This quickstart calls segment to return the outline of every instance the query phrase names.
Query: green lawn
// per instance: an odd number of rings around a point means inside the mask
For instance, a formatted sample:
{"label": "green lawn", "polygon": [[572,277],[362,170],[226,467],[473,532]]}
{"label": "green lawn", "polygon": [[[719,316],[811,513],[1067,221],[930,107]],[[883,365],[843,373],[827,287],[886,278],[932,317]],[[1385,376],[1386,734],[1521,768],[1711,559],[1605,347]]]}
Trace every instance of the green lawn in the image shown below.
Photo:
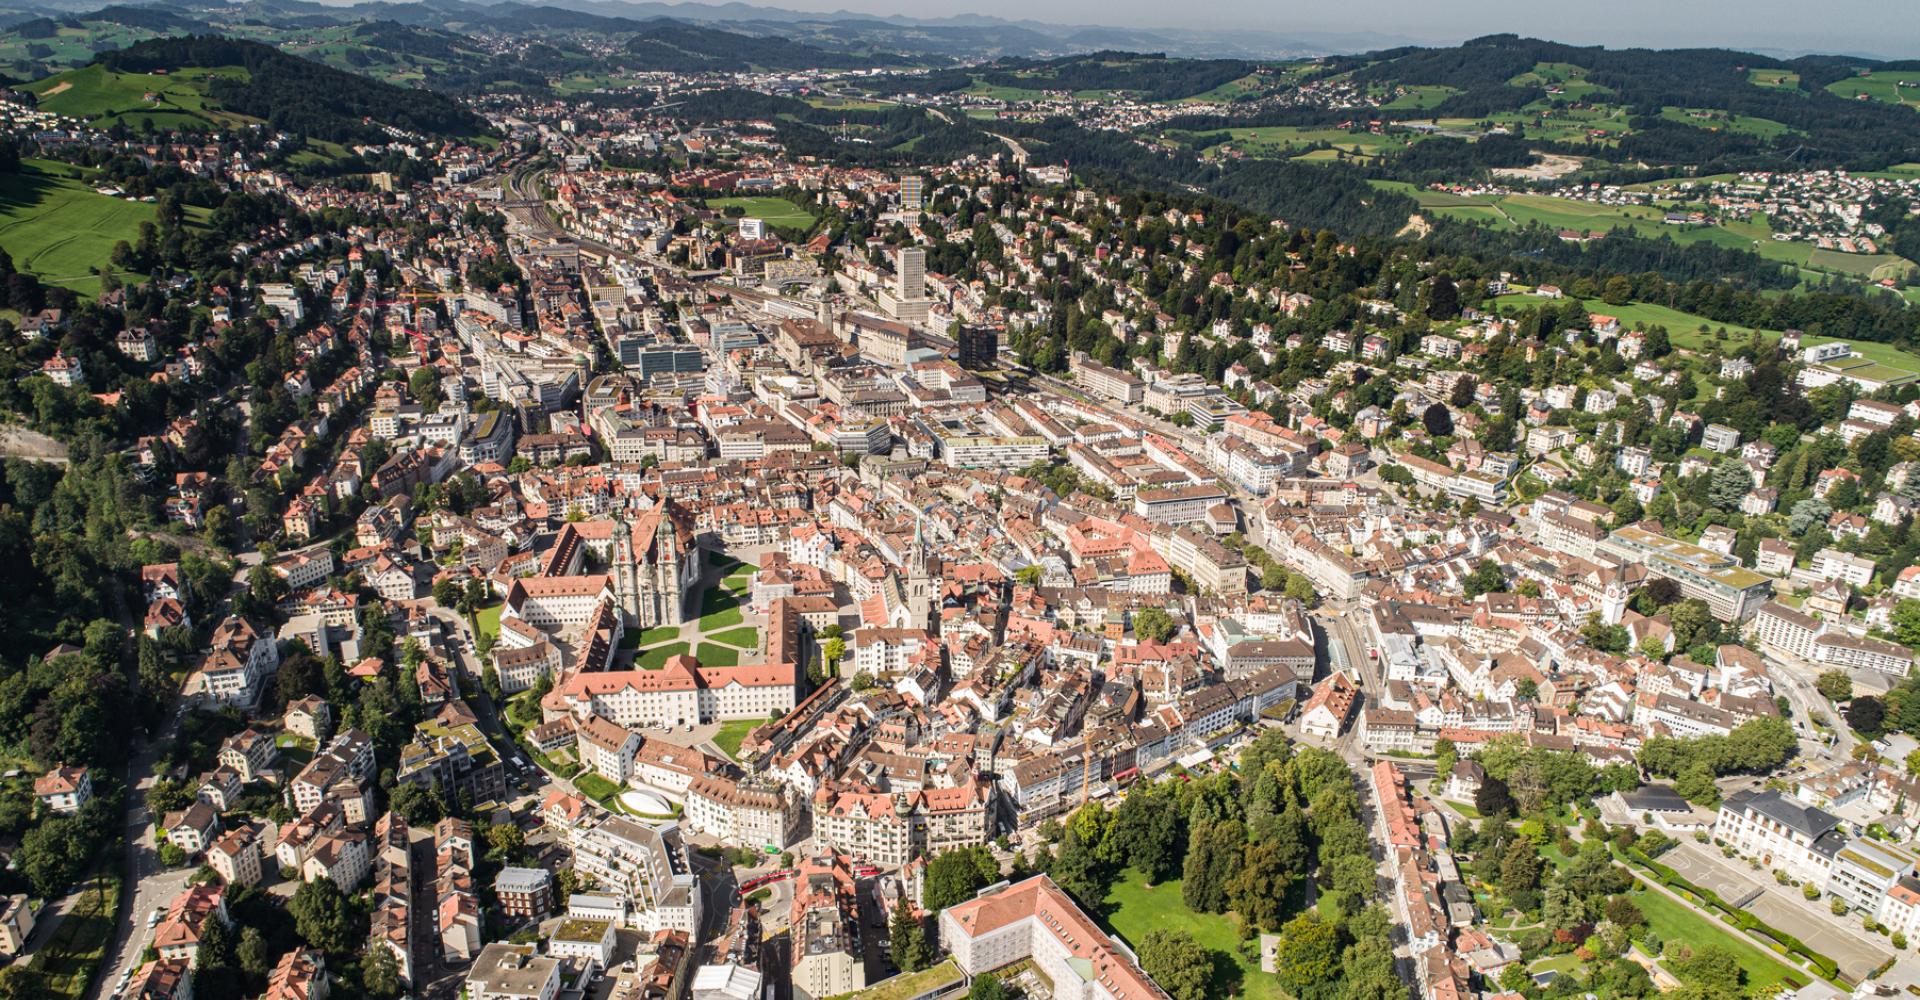
{"label": "green lawn", "polygon": [[742,742],[752,730],[769,722],[771,719],[755,719],[733,720],[724,722],[711,741],[730,757],[737,759]]}
{"label": "green lawn", "polygon": [[595,772],[583,772],[573,779],[573,785],[582,794],[604,805],[616,799],[621,789],[611,781]]}
{"label": "green lawn", "polygon": [[708,667],[721,667],[734,666],[739,663],[740,651],[731,647],[703,642],[698,647],[695,654],[701,665]]}
{"label": "green lawn", "polygon": [[744,649],[759,649],[759,629],[749,626],[730,629],[706,635],[705,639]]}
{"label": "green lawn", "polygon": [[1746,989],[1749,995],[1759,995],[1763,988],[1779,983],[1804,984],[1809,977],[1786,967],[1749,939],[1713,919],[1704,917],[1642,883],[1630,894],[1647,919],[1649,928],[1665,942],[1683,942],[1696,949],[1711,945],[1721,946],[1734,954],[1747,976]]}
{"label": "green lawn", "polygon": [[814,217],[804,209],[785,199],[772,197],[738,197],[707,200],[707,208],[723,213],[728,207],[738,207],[749,217],[759,218],[769,226],[779,228],[808,230],[814,225]]}
{"label": "green lawn", "polygon": [[499,602],[480,608],[474,613],[480,635],[488,644],[497,640],[500,626],[500,619],[503,606],[503,602]]}
{"label": "green lawn", "polygon": [[671,657],[689,653],[689,646],[687,642],[676,641],[648,649],[636,656],[634,662],[636,667],[644,669],[660,669],[665,663]]}
{"label": "green lawn", "polygon": [[1175,880],[1148,887],[1140,873],[1130,868],[1121,873],[1106,898],[1109,928],[1135,948],[1149,931],[1163,929],[1188,931],[1200,945],[1216,955],[1214,980],[1206,994],[1211,997],[1241,996],[1254,1000],[1287,1000],[1275,978],[1260,971],[1257,959],[1249,960],[1241,956],[1236,926],[1228,916],[1192,912],[1181,898],[1182,882]]}
{"label": "green lawn", "polygon": [[644,630],[630,629],[623,632],[621,642],[621,648],[631,649],[649,646],[677,638],[680,630],[677,626],[664,626]]}
{"label": "green lawn", "polygon": [[729,607],[703,615],[699,622],[703,631],[713,631],[741,625],[744,620],[743,614],[737,607]]}
{"label": "green lawn", "polygon": [[33,995],[52,997],[80,997],[84,994],[104,955],[106,945],[113,931],[121,883],[117,874],[102,879],[97,890],[93,882],[84,883],[76,889],[81,895],[50,937],[33,956],[31,967],[40,975],[42,988]]}
{"label": "green lawn", "polygon": [[98,295],[101,285],[93,269],[110,269],[110,256],[116,243],[138,241],[140,223],[156,221],[158,214],[156,206],[97,193],[72,166],[28,158],[19,173],[0,176],[0,245],[22,269],[32,272],[48,283],[66,286],[87,295]]}

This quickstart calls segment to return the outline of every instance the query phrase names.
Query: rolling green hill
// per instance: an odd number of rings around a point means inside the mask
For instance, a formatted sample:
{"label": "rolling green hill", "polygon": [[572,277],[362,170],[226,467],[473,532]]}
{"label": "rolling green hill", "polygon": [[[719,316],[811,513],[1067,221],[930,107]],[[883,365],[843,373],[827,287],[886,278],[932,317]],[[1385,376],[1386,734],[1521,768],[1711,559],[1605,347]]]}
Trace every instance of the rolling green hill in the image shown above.
{"label": "rolling green hill", "polygon": [[169,74],[117,72],[97,63],[28,84],[21,88],[35,95],[40,109],[77,118],[101,127],[120,125],[137,128],[148,122],[155,128],[221,128],[259,120],[226,111],[210,95],[210,87],[216,80],[229,80],[244,86],[248,79],[247,71],[234,66],[214,69],[192,68]]}
{"label": "rolling green hill", "polygon": [[106,74],[97,86],[58,93],[60,81],[39,88],[42,99],[60,100],[76,90],[83,108],[110,102],[115,107],[130,94],[135,78],[189,74],[206,88],[193,114],[226,113],[264,121],[274,128],[336,143],[389,141],[385,126],[429,138],[472,138],[488,132],[485,121],[454,100],[433,91],[400,87],[287,54],[262,43],[207,36],[150,39],[119,51],[103,54],[97,65]]}
{"label": "rolling green hill", "polygon": [[99,294],[101,283],[93,269],[106,266],[116,242],[138,240],[140,224],[157,219],[156,206],[97,193],[87,181],[83,170],[66,164],[31,159],[23,161],[18,173],[0,173],[0,245],[21,269],[35,274],[45,282],[68,287],[87,295]]}

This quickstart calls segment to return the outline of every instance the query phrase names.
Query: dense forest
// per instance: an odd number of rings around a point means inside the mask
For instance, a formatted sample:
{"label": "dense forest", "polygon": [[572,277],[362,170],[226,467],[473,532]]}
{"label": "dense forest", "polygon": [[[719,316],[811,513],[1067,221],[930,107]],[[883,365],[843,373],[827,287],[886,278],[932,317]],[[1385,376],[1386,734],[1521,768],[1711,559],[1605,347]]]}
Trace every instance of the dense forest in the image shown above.
{"label": "dense forest", "polygon": [[1258,70],[1260,64],[1238,59],[1171,59],[1162,54],[1105,51],[1050,59],[1005,58],[980,67],[947,69],[928,74],[885,77],[871,81],[878,93],[946,94],[964,90],[976,84],[1031,90],[1088,91],[1121,91],[1148,101],[1172,101],[1205,93]]}
{"label": "dense forest", "polygon": [[264,44],[212,36],[149,39],[122,50],[102,54],[99,61],[110,69],[126,72],[148,72],[189,67],[240,67],[249,71],[247,80],[217,79],[210,81],[210,95],[228,110],[262,119],[277,129],[335,142],[380,142],[392,139],[380,128],[382,124],[432,137],[474,137],[489,131],[485,121],[450,98],[430,91],[402,88],[296,57]]}

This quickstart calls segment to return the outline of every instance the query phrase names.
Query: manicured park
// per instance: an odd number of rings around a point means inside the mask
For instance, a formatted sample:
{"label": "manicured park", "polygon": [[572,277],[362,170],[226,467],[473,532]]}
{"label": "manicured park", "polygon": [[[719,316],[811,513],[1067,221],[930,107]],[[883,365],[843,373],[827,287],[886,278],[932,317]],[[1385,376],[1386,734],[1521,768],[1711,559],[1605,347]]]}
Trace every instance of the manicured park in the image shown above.
{"label": "manicured park", "polygon": [[1717,945],[1733,954],[1746,974],[1749,995],[1760,995],[1776,983],[1803,984],[1809,977],[1789,969],[1747,938],[1728,929],[1715,920],[1695,912],[1642,881],[1630,895],[1648,921],[1648,928],[1663,941],[1683,943],[1696,950]]}

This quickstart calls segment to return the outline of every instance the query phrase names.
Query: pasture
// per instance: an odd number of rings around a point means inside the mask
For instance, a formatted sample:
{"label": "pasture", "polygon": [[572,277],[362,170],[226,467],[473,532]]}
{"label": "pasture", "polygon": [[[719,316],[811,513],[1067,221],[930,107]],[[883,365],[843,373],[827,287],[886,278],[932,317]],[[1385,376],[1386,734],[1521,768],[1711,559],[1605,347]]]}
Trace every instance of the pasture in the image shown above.
{"label": "pasture", "polygon": [[138,240],[140,223],[154,221],[158,214],[154,205],[99,194],[87,183],[78,168],[49,161],[27,159],[19,173],[0,176],[0,245],[14,260],[17,267],[37,275],[45,282],[69,287],[85,295],[98,295],[102,287],[94,268],[106,269],[115,243]]}

